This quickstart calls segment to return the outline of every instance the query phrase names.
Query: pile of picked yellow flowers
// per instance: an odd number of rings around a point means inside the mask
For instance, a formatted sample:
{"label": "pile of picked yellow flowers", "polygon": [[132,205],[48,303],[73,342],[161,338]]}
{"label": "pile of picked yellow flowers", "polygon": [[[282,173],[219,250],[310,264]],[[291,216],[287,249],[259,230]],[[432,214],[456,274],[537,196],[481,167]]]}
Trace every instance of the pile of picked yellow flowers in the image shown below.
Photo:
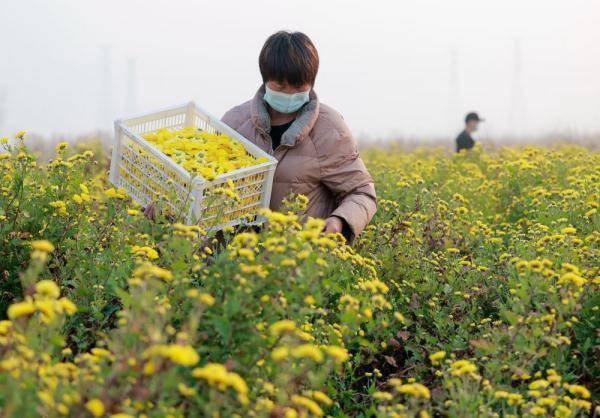
{"label": "pile of picked yellow flowers", "polygon": [[143,134],[143,138],[149,142],[191,174],[200,175],[210,181],[219,175],[239,169],[262,163],[267,161],[266,157],[256,158],[248,153],[242,144],[227,135],[212,133],[191,127],[187,127],[179,130],[171,130],[164,128],[157,131]]}

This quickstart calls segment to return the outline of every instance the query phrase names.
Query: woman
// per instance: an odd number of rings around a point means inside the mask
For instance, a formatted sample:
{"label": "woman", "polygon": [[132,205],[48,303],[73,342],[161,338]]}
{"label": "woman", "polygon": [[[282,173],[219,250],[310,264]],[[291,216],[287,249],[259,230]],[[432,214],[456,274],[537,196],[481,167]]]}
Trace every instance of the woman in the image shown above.
{"label": "woman", "polygon": [[223,122],[272,155],[279,161],[274,178],[270,209],[277,210],[283,200],[291,194],[302,194],[310,198],[306,214],[311,216],[325,219],[324,233],[343,233],[349,241],[357,236],[370,221],[376,210],[376,199],[373,181],[359,155],[356,143],[340,114],[320,102],[313,88],[318,70],[319,60],[317,49],[304,33],[280,31],[270,36],[265,43],[259,55],[259,64],[263,82],[254,98],[228,111],[222,118]]}

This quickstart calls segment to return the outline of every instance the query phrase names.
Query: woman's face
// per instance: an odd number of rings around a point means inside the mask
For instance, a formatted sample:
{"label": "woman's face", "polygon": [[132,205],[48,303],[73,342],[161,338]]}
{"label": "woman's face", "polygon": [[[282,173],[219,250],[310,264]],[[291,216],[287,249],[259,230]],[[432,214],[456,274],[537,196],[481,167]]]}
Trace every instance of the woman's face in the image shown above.
{"label": "woman's face", "polygon": [[289,85],[287,82],[267,81],[265,84],[272,90],[277,91],[282,93],[291,94],[299,93],[309,91],[312,87],[309,83],[299,87]]}

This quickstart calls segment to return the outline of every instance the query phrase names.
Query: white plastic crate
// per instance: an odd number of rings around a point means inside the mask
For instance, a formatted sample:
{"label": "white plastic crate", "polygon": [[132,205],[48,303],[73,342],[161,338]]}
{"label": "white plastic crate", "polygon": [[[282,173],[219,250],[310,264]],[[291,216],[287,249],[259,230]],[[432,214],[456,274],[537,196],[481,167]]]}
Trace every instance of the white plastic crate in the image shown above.
{"label": "white plastic crate", "polygon": [[[110,182],[116,186],[124,188],[133,199],[144,207],[160,198],[160,206],[188,224],[197,224],[205,228],[216,230],[240,224],[255,224],[264,221],[258,214],[259,210],[269,206],[273,179],[277,160],[219,120],[197,106],[193,101],[187,104],[132,118],[115,121],[115,139],[110,170]],[[194,176],[184,169],[142,137],[142,135],[163,128],[177,130],[186,127],[194,127],[212,133],[225,134],[241,143],[249,154],[257,158],[267,158],[266,162],[232,171],[218,176],[210,181],[198,176]],[[235,192],[242,200],[237,201],[222,194],[217,195],[214,190],[225,185],[230,178],[234,182]]]}

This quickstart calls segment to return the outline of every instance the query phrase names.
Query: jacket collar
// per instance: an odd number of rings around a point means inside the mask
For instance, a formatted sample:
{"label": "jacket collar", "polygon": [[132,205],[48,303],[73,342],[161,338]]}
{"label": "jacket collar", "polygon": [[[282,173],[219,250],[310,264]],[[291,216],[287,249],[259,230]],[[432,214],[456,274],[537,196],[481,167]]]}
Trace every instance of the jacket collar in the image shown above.
{"label": "jacket collar", "polygon": [[[319,112],[319,102],[318,97],[314,90],[311,90],[309,96],[310,100],[300,110],[296,118],[290,127],[283,135],[281,139],[281,144],[291,148],[304,139],[314,126],[317,120]],[[251,120],[257,130],[262,134],[266,135],[270,132],[271,124],[267,106],[263,98],[265,91],[264,83],[258,90],[251,102]]]}

